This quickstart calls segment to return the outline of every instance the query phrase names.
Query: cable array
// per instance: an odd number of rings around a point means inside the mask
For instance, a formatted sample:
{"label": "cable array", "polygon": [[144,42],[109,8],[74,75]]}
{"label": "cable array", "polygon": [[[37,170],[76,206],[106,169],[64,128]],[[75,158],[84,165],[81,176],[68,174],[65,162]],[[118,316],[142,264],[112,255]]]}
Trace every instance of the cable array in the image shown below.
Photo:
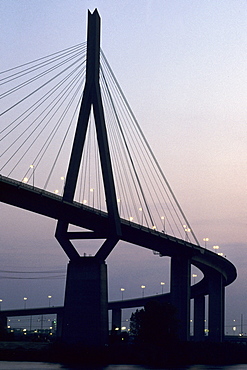
{"label": "cable array", "polygon": [[[66,157],[70,148],[73,136],[73,122],[77,113],[85,79],[86,53],[86,44],[84,43],[22,65],[4,72],[0,73],[0,85],[5,91],[0,94],[1,123],[0,130],[1,145],[0,171],[9,177],[13,177],[42,188],[49,188],[48,184],[51,179],[52,175],[57,176],[54,170],[55,166],[62,171],[60,177],[64,177],[66,169],[62,163],[69,161]],[[70,137],[70,143],[66,140]]]}
{"label": "cable array", "polygon": [[[75,129],[77,122],[85,81],[86,69],[86,44],[83,43],[0,73],[0,85],[4,90],[0,95],[0,133],[1,143],[0,171],[4,175],[43,189],[62,195]],[[120,217],[132,223],[184,239],[190,240],[190,235],[198,245],[194,234],[137,121],[103,52],[101,50],[100,84],[115,184]],[[106,211],[106,204],[93,110],[91,111],[74,200],[98,210]]]}
{"label": "cable array", "polygon": [[101,87],[105,113],[107,118],[108,132],[111,144],[110,147],[113,160],[114,177],[119,203],[119,210],[121,217],[149,228],[190,240],[190,233],[198,245],[198,243],[186,217],[181,208],[166,178],[153,153],[121,88],[102,50],[101,52]]}

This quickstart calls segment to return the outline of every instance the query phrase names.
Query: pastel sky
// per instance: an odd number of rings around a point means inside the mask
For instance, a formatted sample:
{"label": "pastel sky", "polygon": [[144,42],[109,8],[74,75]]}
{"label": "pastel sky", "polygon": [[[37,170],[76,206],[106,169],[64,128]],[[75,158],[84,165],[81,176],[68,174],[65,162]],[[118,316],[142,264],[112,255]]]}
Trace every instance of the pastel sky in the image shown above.
{"label": "pastel sky", "polygon": [[[227,324],[230,329],[233,318],[240,321],[240,315],[244,315],[244,329],[247,333],[247,299],[245,291],[247,253],[246,246],[246,182],[247,105],[247,3],[243,0],[134,0],[130,1],[92,0],[9,0],[0,2],[1,33],[0,38],[1,58],[0,69],[4,70],[76,44],[86,40],[87,10],[98,8],[102,21],[102,48],[153,150],[200,242],[205,237],[209,237],[208,248],[219,244],[220,250],[237,266],[238,278],[227,290],[226,309]],[[1,204],[0,223],[1,232],[0,239],[1,256],[0,270],[28,271],[66,270],[67,259],[54,238],[55,221]],[[121,299],[120,288],[125,287],[125,298],[131,298],[141,294],[140,284],[146,284],[146,294],[161,293],[160,281],[169,281],[168,261],[140,248],[120,245],[108,259],[110,299]],[[47,304],[47,295],[53,295],[53,304],[63,304],[64,279],[42,280],[13,280],[1,278],[4,274],[0,271],[2,308],[22,307],[24,296],[28,296],[30,307]]]}

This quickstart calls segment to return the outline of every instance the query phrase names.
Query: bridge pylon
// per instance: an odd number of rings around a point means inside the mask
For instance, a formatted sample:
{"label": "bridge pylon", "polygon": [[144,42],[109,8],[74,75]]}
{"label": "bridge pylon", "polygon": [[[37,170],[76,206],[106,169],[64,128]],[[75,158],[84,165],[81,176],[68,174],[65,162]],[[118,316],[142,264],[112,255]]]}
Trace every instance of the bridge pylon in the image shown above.
{"label": "bridge pylon", "polygon": [[71,239],[95,239],[99,237],[93,232],[84,232],[70,233],[68,229],[69,223],[66,219],[66,215],[62,215],[58,220],[55,236],[70,260],[67,272],[67,276],[62,333],[62,341],[72,345],[76,343],[89,346],[101,346],[107,344],[108,332],[108,318],[107,267],[104,261],[120,239],[121,233],[121,225],[118,211],[116,195],[104,114],[99,81],[100,59],[100,18],[96,9],[92,14],[88,10],[87,52],[86,79],[69,165],[66,178],[63,197],[64,202],[73,203],[81,160],[91,111],[93,109],[102,172],[108,216],[108,227],[105,231],[105,241],[93,257],[81,257],[71,242]]}
{"label": "bridge pylon", "polygon": [[[94,114],[98,145],[104,186],[107,210],[108,214],[108,227],[106,231],[106,240],[95,255],[95,257],[103,261],[105,260],[119,240],[121,235],[121,225],[118,210],[116,194],[111,161],[103,107],[99,81],[100,59],[100,18],[96,9],[92,14],[88,11],[87,53],[86,76],[86,80],[73,144],[66,179],[63,196],[63,202],[73,203],[74,198],[85,140],[89,121],[89,116],[92,108]],[[75,234],[68,232],[69,223],[66,219],[66,215],[62,215],[58,221],[55,236],[71,261],[80,257],[78,253],[71,242],[72,238],[81,239],[88,239],[89,233],[80,232]],[[97,235],[92,232],[90,234],[91,239],[97,239]]]}

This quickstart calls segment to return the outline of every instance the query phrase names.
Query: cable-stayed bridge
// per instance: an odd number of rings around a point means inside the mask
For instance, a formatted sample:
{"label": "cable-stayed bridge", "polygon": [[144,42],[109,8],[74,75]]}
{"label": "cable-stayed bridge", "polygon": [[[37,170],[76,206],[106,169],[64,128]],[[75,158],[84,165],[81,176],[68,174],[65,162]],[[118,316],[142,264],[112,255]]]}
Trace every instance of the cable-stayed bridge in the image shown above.
{"label": "cable-stayed bridge", "polygon": [[[83,44],[2,73],[1,80],[2,88],[6,90],[1,95],[1,114],[2,118],[1,133],[1,174],[17,180],[62,196],[73,137],[78,117],[83,88],[85,84],[86,45]],[[114,178],[119,214],[121,218],[175,236],[197,242],[190,226],[182,213],[167,181],[153,154],[141,129],[102,51],[101,50],[100,82]],[[82,204],[101,211],[106,211],[105,194],[97,142],[93,112],[90,112],[88,131],[82,156],[81,165],[75,199]],[[184,225],[191,230],[186,231]]]}
{"label": "cable-stayed bridge", "polygon": [[[224,326],[224,287],[236,279],[236,270],[230,262],[214,253],[200,247],[194,232],[157,161],[100,47],[100,18],[97,11],[88,14],[88,37],[87,42],[25,64],[1,73],[0,81],[3,91],[0,102],[1,116],[0,201],[58,220],[56,232],[56,237],[70,260],[68,270],[62,330],[63,340],[68,343],[83,342],[103,345],[107,340],[107,274],[105,261],[120,239],[155,251],[164,256],[171,256],[171,287],[168,299],[176,306],[180,327],[180,338],[187,341],[189,337],[190,298],[195,299],[195,336],[199,339],[204,337],[205,295],[209,295],[209,334],[212,340],[222,341]],[[103,244],[93,257],[80,257],[71,240],[104,239]],[[191,263],[196,266],[204,273],[203,279],[191,289],[190,284]],[[115,306],[115,321],[119,320],[119,311],[124,305],[123,301]],[[77,331],[77,327],[88,327],[84,334]],[[72,232],[69,225],[74,225],[79,228]]]}

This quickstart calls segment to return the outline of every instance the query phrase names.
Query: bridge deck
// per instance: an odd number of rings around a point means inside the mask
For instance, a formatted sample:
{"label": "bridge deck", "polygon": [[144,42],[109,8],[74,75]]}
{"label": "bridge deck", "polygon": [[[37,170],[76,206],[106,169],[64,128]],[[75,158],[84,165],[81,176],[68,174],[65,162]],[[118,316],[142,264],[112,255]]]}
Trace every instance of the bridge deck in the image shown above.
{"label": "bridge deck", "polygon": [[[76,202],[70,203],[63,201],[62,197],[21,182],[0,176],[0,201],[33,212],[55,219],[61,219],[71,224],[93,231],[94,238],[106,238],[111,233],[111,229],[108,224],[108,218],[107,213],[103,212]],[[142,226],[132,222],[121,219],[122,236],[121,240],[153,250],[155,250],[163,256],[185,255],[190,257],[192,263],[202,271],[204,277],[196,286],[197,292],[207,294],[207,284],[206,277],[212,268],[221,273],[224,278],[224,285],[229,285],[235,280],[237,275],[235,266],[225,258],[220,256],[215,253],[183,240]]]}

